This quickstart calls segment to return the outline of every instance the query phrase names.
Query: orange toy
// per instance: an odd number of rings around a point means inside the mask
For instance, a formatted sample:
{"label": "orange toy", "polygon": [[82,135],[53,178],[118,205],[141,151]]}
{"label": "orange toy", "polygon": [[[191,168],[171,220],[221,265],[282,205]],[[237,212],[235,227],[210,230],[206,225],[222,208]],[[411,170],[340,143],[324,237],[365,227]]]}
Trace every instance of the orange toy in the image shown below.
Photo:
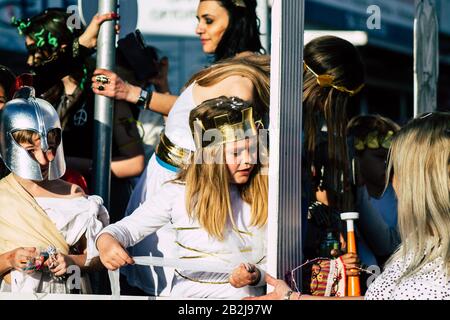
{"label": "orange toy", "polygon": [[[341,219],[346,221],[347,225],[347,253],[353,253],[357,254],[356,246],[356,242],[354,230],[354,220],[359,218],[359,212],[346,212],[341,214]],[[347,279],[348,284],[347,289],[347,296],[361,296],[360,289],[360,281],[359,276],[348,276]]]}

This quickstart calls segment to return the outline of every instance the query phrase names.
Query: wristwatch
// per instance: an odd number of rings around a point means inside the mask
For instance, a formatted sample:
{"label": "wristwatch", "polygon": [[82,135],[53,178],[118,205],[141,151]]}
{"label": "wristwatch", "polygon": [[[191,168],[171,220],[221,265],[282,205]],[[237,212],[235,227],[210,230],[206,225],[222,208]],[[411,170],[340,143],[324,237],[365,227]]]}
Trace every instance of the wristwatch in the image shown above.
{"label": "wristwatch", "polygon": [[138,100],[136,104],[139,108],[144,109],[145,109],[145,103],[147,100],[148,94],[149,94],[147,90],[143,89],[141,89],[140,94]]}
{"label": "wristwatch", "polygon": [[138,102],[137,100],[136,105],[141,109],[146,109],[148,105],[148,109],[150,109],[150,100],[152,100],[153,91],[144,89],[141,89],[141,93],[139,95]]}

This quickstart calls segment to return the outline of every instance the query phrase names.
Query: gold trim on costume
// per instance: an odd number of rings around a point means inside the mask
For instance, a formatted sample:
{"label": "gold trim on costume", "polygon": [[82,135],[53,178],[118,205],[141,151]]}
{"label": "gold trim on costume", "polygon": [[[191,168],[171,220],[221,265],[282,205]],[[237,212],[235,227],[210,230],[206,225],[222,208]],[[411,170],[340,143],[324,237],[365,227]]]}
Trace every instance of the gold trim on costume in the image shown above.
{"label": "gold trim on costume", "polygon": [[[182,248],[187,250],[191,251],[205,255],[204,257],[209,256],[217,258],[224,261],[228,261],[230,260],[217,256],[220,255],[232,254],[232,252],[206,252],[201,250],[186,246],[177,241],[175,241],[175,245],[176,244]],[[245,253],[253,251],[252,247],[245,247],[241,249],[240,248],[240,252]],[[188,258],[192,258],[190,257],[185,257]]]}
{"label": "gold trim on costume", "polygon": [[174,230],[181,231],[189,231],[198,230],[201,228],[197,227],[176,227],[178,228],[174,228]]}
{"label": "gold trim on costume", "polygon": [[257,263],[256,261],[256,265],[260,264],[262,262],[262,260],[263,262],[266,257],[267,256],[263,256]]}
{"label": "gold trim on costume", "polygon": [[[199,227],[176,227],[178,228],[174,228],[174,230],[179,231],[191,231],[198,230],[201,228]],[[234,229],[232,230],[238,233],[243,234],[248,236],[253,237],[253,233],[248,231],[244,231],[236,229]]]}
{"label": "gold trim on costume", "polygon": [[199,255],[201,256],[183,256],[178,259],[194,259],[205,258],[208,256],[204,255]]}
{"label": "gold trim on costume", "polygon": [[160,137],[160,141],[157,146],[155,152],[158,157],[163,161],[168,164],[178,168],[181,168],[187,164],[191,153],[191,151],[177,146],[171,142],[163,132]]}
{"label": "gold trim on costume", "polygon": [[233,231],[237,232],[241,234],[247,235],[248,236],[253,237],[253,233],[251,232],[233,229]]}

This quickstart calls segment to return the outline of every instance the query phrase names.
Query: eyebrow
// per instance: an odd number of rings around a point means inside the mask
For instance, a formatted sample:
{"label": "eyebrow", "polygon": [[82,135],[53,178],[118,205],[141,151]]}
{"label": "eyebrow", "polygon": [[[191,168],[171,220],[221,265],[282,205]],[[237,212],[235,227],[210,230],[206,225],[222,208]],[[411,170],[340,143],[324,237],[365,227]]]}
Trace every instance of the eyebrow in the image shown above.
{"label": "eyebrow", "polygon": [[[216,17],[212,15],[207,13],[207,14],[202,15],[201,18],[207,18],[209,17],[212,18]],[[197,19],[200,19],[198,18],[200,17],[196,16]]]}

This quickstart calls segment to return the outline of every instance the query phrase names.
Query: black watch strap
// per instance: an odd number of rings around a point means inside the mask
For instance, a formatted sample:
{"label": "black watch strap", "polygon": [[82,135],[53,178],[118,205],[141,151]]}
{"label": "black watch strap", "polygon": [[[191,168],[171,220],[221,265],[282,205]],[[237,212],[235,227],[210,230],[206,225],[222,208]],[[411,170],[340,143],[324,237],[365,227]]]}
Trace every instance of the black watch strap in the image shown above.
{"label": "black watch strap", "polygon": [[142,89],[140,93],[140,95],[136,104],[139,108],[144,109],[146,109],[151,99],[152,95],[153,92],[150,90]]}

